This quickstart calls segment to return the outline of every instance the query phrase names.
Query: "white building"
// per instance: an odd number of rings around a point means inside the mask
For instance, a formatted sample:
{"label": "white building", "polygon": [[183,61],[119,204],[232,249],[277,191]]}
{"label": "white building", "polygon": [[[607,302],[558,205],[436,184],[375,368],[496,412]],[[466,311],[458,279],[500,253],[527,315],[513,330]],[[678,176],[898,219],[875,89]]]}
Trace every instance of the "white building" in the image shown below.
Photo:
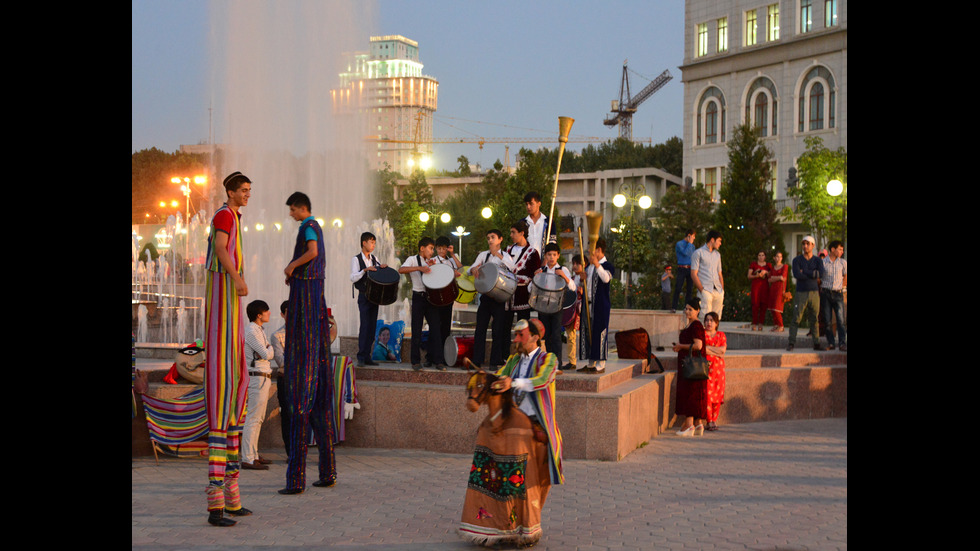
{"label": "white building", "polygon": [[[727,142],[735,126],[747,122],[763,128],[763,138],[774,154],[773,180],[770,189],[779,209],[788,204],[786,185],[790,168],[795,168],[795,161],[805,150],[804,138],[819,136],[828,149],[847,148],[847,0],[734,0],[722,2],[714,0],[686,0],[684,63],[680,68],[684,85],[684,181],[704,184],[714,200],[718,200],[728,162]],[[804,234],[799,224],[784,220],[785,246],[790,259],[800,250],[799,244]]]}

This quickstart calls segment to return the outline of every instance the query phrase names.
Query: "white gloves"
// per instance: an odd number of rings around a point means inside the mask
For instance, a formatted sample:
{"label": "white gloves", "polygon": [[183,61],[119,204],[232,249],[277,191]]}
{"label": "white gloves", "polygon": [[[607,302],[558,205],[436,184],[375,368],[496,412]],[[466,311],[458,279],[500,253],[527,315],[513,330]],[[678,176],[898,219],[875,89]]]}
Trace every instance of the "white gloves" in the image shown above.
{"label": "white gloves", "polygon": [[344,419],[349,420],[353,419],[354,408],[360,409],[360,403],[344,403]]}

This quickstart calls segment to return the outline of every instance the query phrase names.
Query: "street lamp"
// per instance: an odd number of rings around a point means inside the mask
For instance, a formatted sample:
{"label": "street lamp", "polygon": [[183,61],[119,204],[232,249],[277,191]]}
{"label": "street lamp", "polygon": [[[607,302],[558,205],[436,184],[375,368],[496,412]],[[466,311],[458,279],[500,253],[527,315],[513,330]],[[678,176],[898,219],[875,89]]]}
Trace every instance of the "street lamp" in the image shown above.
{"label": "street lamp", "polygon": [[[621,185],[618,194],[613,197],[613,204],[618,208],[624,208],[628,202],[630,206],[629,216],[631,229],[630,236],[632,236],[632,227],[634,224],[634,206],[639,205],[644,211],[652,206],[652,200],[649,196],[645,194],[645,186],[637,182],[629,182]],[[626,284],[624,288],[626,307],[631,309],[631,297],[629,291],[632,281],[632,271],[633,247],[629,247],[629,254],[627,276]],[[621,226],[620,231],[621,237],[624,233]]]}
{"label": "street lamp", "polygon": [[[434,216],[435,213],[433,213],[426,211],[424,211],[419,214],[419,218],[423,223],[427,223],[431,217],[433,221],[433,234],[436,230],[436,222]],[[445,223],[449,223],[451,220],[451,216],[448,212],[444,212],[439,216],[439,220]]]}
{"label": "street lamp", "polygon": [[470,234],[470,232],[465,231],[465,226],[457,226],[456,231],[450,232],[459,238],[459,257],[462,262],[462,237]]}
{"label": "street lamp", "polygon": [[493,213],[492,209],[489,207],[484,207],[481,212],[481,214],[484,219],[488,219],[492,217]]}
{"label": "street lamp", "polygon": [[[839,197],[842,210],[842,224],[841,243],[843,244],[845,240],[846,222],[846,204],[842,196],[844,189],[843,183],[840,180],[834,179],[827,183],[826,188],[829,195],[835,198],[835,206],[837,203]],[[845,255],[847,250],[845,246]]]}

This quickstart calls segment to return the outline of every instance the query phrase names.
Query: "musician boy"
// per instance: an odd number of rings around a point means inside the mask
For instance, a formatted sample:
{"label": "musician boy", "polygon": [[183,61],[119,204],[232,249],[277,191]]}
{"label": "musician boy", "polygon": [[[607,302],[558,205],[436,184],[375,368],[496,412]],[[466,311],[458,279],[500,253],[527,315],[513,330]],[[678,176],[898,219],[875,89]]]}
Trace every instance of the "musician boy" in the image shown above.
{"label": "musician boy", "polygon": [[[505,302],[500,302],[489,296],[480,294],[474,338],[474,364],[478,367],[482,366],[485,359],[486,334],[492,318],[492,338],[489,364],[494,367],[502,365],[508,354],[510,343],[510,327],[506,324],[505,313]],[[486,235],[488,249],[479,254],[468,272],[475,277],[479,277],[481,266],[490,263],[502,266],[508,270],[513,271],[516,266],[510,255],[502,249],[503,235],[498,229],[490,229]]]}
{"label": "musician boy", "polygon": [[434,252],[434,242],[431,237],[422,237],[418,244],[418,254],[408,257],[398,270],[400,274],[408,274],[412,284],[411,317],[411,361],[413,370],[418,371],[423,367],[421,360],[421,346],[423,322],[428,322],[429,332],[427,360],[424,367],[435,367],[441,371],[445,371],[447,367],[444,360],[440,323],[438,316],[438,309],[428,301],[426,290],[422,280],[422,273],[430,273],[430,266],[437,261],[433,258]]}
{"label": "musician boy", "polygon": [[[460,277],[460,271],[461,263],[458,257],[454,254],[452,245],[450,239],[446,236],[439,236],[435,242],[436,253],[435,258],[436,263],[449,265],[454,271],[454,277]],[[440,326],[440,334],[442,338],[441,346],[444,347],[445,341],[451,336],[452,323],[453,301],[444,306],[437,307]]]}
{"label": "musician boy", "polygon": [[529,304],[529,285],[534,274],[541,264],[541,256],[535,248],[529,245],[527,238],[528,224],[523,218],[510,227],[510,236],[513,244],[507,248],[507,252],[512,258],[515,264],[514,273],[517,277],[517,286],[514,293],[506,304],[505,308],[507,317],[506,326],[509,332],[515,317],[519,320],[530,318],[531,308]]}
{"label": "musician boy", "polygon": [[[548,313],[538,312],[538,318],[543,324],[545,331],[545,344],[546,350],[556,355],[559,367],[562,365],[562,346],[561,339],[563,315],[563,310],[559,309],[556,313]],[[567,268],[558,264],[561,249],[557,243],[548,243],[545,247],[545,263],[542,267],[535,271],[534,275],[541,273],[555,274],[564,279],[567,289],[574,292],[578,288],[571,278],[571,274]]]}
{"label": "musician boy", "polygon": [[[531,246],[537,250],[540,256],[544,254],[543,249],[545,245],[544,235],[548,231],[549,221],[548,216],[543,214],[540,209],[542,202],[539,194],[534,191],[530,191],[523,198],[528,216],[524,219],[528,224],[527,239]],[[550,235],[548,241],[550,243],[557,242],[557,225],[552,224]]]}
{"label": "musician boy", "polygon": [[378,365],[371,358],[374,336],[378,315],[378,305],[369,301],[365,293],[368,273],[376,271],[380,268],[384,268],[388,266],[379,262],[373,253],[376,246],[376,237],[370,232],[363,232],[360,238],[361,252],[352,258],[350,278],[358,292],[357,299],[360,320],[358,336],[357,366]]}
{"label": "musician boy", "polygon": [[584,299],[583,302],[582,319],[580,324],[579,355],[586,365],[577,370],[586,373],[604,373],[606,359],[608,330],[611,305],[609,285],[614,268],[611,262],[607,260],[604,254],[606,244],[604,238],[598,238],[596,245],[583,279],[583,292],[588,299],[586,312]]}

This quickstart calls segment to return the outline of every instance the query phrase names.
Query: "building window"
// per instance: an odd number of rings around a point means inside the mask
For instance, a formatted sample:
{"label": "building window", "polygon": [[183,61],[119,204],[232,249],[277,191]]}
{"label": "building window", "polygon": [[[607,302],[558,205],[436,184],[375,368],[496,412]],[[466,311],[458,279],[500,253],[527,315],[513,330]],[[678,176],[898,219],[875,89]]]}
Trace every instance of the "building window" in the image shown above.
{"label": "building window", "polygon": [[726,110],[724,97],[718,87],[712,86],[703,93],[698,104],[696,126],[697,124],[697,134],[696,145],[720,143],[725,141]]}
{"label": "building window", "polygon": [[824,4],[825,18],[825,27],[832,27],[837,26],[837,0],[825,0]]}
{"label": "building window", "polygon": [[810,32],[812,25],[812,0],[801,0],[800,5],[800,33],[805,33]]}
{"label": "building window", "polygon": [[768,98],[764,92],[756,95],[754,110],[755,108],[754,119],[754,126],[760,129],[760,136],[765,137],[769,134],[767,133],[768,125]]}
{"label": "building window", "polygon": [[717,168],[708,168],[704,170],[704,179],[703,183],[711,201],[717,201],[718,196],[717,193],[720,190],[717,190]]}
{"label": "building window", "polygon": [[821,66],[817,66],[810,70],[801,83],[798,108],[798,132],[811,131],[835,127],[835,107],[836,96],[834,79],[829,70]]}
{"label": "building window", "polygon": [[745,13],[745,45],[749,46],[757,44],[757,14],[756,10],[750,10]]}
{"label": "building window", "polygon": [[697,57],[701,57],[707,55],[708,51],[708,32],[706,23],[697,24]]}
{"label": "building window", "polygon": [[778,98],[775,85],[769,78],[761,77],[753,81],[746,94],[745,113],[745,121],[761,129],[761,136],[776,136],[778,125]]}
{"label": "building window", "polygon": [[728,33],[727,16],[726,18],[722,18],[717,21],[717,52],[727,52],[728,48]]}
{"label": "building window", "polygon": [[767,34],[767,41],[775,41],[779,39],[779,8],[778,4],[774,4],[767,7],[767,20],[766,24]]}

